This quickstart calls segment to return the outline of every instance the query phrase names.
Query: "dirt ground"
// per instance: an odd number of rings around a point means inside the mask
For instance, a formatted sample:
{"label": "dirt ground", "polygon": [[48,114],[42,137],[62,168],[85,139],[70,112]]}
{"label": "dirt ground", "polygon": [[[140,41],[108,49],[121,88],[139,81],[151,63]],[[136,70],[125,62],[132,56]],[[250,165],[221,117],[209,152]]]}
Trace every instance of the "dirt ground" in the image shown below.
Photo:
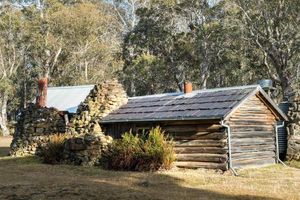
{"label": "dirt ground", "polygon": [[84,167],[61,165],[49,165],[41,164],[39,160],[33,157],[19,158],[4,157],[7,152],[7,146],[3,146],[5,138],[0,138],[0,151],[5,151],[0,154],[0,199],[15,200],[37,200],[41,199],[66,200],[84,200],[89,199],[93,200],[136,199],[148,200],[153,199],[187,200],[192,199],[240,199],[244,200],[253,199],[300,199],[300,169],[278,165],[257,169],[246,170],[238,171],[240,176],[235,177],[227,173],[223,174],[209,170],[185,170],[175,169],[170,171],[151,173],[121,172],[103,170],[97,167]]}

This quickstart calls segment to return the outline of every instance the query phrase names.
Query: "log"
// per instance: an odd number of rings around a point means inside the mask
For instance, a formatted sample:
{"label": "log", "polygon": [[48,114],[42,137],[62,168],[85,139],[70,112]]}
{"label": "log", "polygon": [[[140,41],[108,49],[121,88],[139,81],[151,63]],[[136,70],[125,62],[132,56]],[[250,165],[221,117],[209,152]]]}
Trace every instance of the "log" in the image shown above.
{"label": "log", "polygon": [[257,167],[273,164],[275,164],[275,158],[269,158],[265,157],[267,158],[252,159],[244,160],[233,160],[233,167],[236,168],[242,168],[253,167]]}
{"label": "log", "polygon": [[274,151],[275,149],[275,145],[273,144],[271,145],[253,145],[237,146],[233,146],[231,149],[233,154],[236,153],[251,152],[268,151]]}
{"label": "log", "polygon": [[236,111],[238,112],[234,113],[235,114],[231,116],[230,119],[235,118],[248,118],[246,119],[257,118],[255,119],[260,118],[265,119],[266,116],[269,119],[274,119],[276,118],[272,115],[267,115],[264,113],[257,113],[254,115],[250,114],[246,112],[240,112]]}
{"label": "log", "polygon": [[270,126],[261,126],[257,125],[253,126],[248,126],[234,125],[230,124],[231,130],[233,132],[247,131],[251,132],[262,131],[275,131],[275,127],[268,125]]}
{"label": "log", "polygon": [[246,120],[241,119],[238,121],[232,121],[231,119],[231,123],[234,123],[234,125],[239,126],[239,125],[242,126],[261,126],[261,125],[263,126],[268,125],[272,126],[275,125],[275,121],[271,121],[270,119],[270,121],[264,120],[265,121],[259,120],[250,120],[244,119]]}
{"label": "log", "polygon": [[213,169],[219,169],[224,171],[228,170],[228,164],[226,163],[217,163],[201,162],[178,162],[178,161],[173,164],[176,166],[182,168],[189,168],[194,169],[198,168]]}
{"label": "log", "polygon": [[227,134],[223,132],[199,132],[192,135],[177,135],[173,136],[174,140],[205,140],[207,139],[218,140],[227,138]]}
{"label": "log", "polygon": [[227,155],[217,154],[202,154],[196,153],[198,154],[177,154],[176,157],[177,161],[186,161],[203,162],[210,162],[223,163],[227,162],[228,158]]}
{"label": "log", "polygon": [[226,139],[224,140],[187,140],[175,141],[175,147],[186,147],[190,146],[199,147],[225,147],[227,145],[227,141]]}
{"label": "log", "polygon": [[256,116],[251,115],[247,115],[239,116],[235,115],[230,117],[230,121],[234,122],[237,121],[243,120],[254,121],[273,121],[273,122],[275,121],[275,117],[272,117],[268,115],[266,116],[265,114],[260,116],[254,115]]}
{"label": "log", "polygon": [[175,126],[177,125],[171,126],[164,126],[163,128],[167,133],[172,132],[170,133],[174,132],[178,133],[183,132],[204,132],[202,131],[210,132],[214,132],[218,131],[223,128],[223,129],[225,128],[220,125],[216,124],[208,125],[185,125]]}
{"label": "log", "polygon": [[215,147],[175,147],[175,152],[178,154],[183,153],[187,154],[188,153],[211,153],[220,154],[224,154],[228,153],[228,149],[227,148]]}
{"label": "log", "polygon": [[232,146],[240,146],[245,145],[262,144],[266,144],[273,143],[274,146],[275,144],[275,138],[232,138],[231,142],[232,144]]}
{"label": "log", "polygon": [[262,131],[250,132],[244,131],[240,131],[238,132],[234,132],[231,134],[231,138],[251,138],[249,137],[255,138],[253,137],[262,138],[270,138],[275,137],[275,133],[271,131]]}
{"label": "log", "polygon": [[268,157],[271,158],[269,157],[273,157],[275,156],[275,152],[269,151],[263,151],[259,152],[254,152],[238,153],[233,153],[232,155],[232,159],[255,159]]}

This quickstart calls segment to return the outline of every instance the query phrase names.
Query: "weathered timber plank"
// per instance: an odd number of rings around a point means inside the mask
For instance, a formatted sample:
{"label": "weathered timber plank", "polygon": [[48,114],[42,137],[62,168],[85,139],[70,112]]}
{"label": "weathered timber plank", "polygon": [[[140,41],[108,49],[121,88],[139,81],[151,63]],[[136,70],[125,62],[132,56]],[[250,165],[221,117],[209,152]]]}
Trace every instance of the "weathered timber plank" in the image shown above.
{"label": "weathered timber plank", "polygon": [[216,124],[212,124],[214,125],[190,125],[182,126],[184,125],[179,126],[173,125],[175,126],[164,126],[163,129],[167,132],[177,132],[175,133],[184,132],[189,132],[193,131],[198,132],[204,132],[202,131],[209,132],[216,132],[220,130],[225,128],[220,125]]}
{"label": "weathered timber plank", "polygon": [[231,125],[230,123],[231,131],[234,132],[246,131],[250,132],[263,131],[275,131],[274,127],[270,126],[263,126],[265,127],[261,126],[248,127],[242,126],[231,126]]}
{"label": "weathered timber plank", "polygon": [[227,138],[227,134],[225,133],[219,132],[215,132],[209,133],[209,132],[206,134],[202,134],[201,131],[199,135],[199,133],[193,134],[195,135],[185,136],[179,136],[177,135],[173,136],[174,140],[204,140],[208,139],[217,140],[223,139]]}
{"label": "weathered timber plank", "polygon": [[246,145],[255,144],[260,144],[271,142],[275,142],[275,138],[232,138],[232,144],[248,144]]}
{"label": "weathered timber plank", "polygon": [[224,130],[222,131],[213,132],[205,131],[198,131],[200,132],[194,131],[178,132],[174,131],[176,132],[169,132],[166,134],[169,134],[171,136],[190,136],[195,135],[199,136],[211,134],[226,134],[226,131]]}
{"label": "weathered timber plank", "polygon": [[211,153],[220,154],[224,154],[228,153],[228,149],[227,148],[215,147],[175,147],[175,152],[178,154],[182,153],[186,154],[191,153]]}
{"label": "weathered timber plank", "polygon": [[272,113],[263,111],[253,110],[239,110],[234,114],[240,115],[238,114],[243,114],[247,113],[249,116],[250,114],[253,115],[261,114],[268,115],[272,115]]}
{"label": "weathered timber plank", "polygon": [[178,161],[173,164],[176,166],[182,168],[190,168],[194,169],[198,168],[215,169],[219,169],[224,171],[228,170],[228,166],[227,163],[218,163],[202,162],[178,162]]}
{"label": "weathered timber plank", "polygon": [[176,157],[177,161],[185,161],[202,162],[210,162],[223,163],[227,162],[228,158],[227,155],[217,154],[202,154],[196,153],[198,154],[177,154]]}
{"label": "weathered timber plank", "polygon": [[237,126],[248,127],[263,126],[272,126],[276,124],[273,122],[269,122],[255,121],[257,122],[253,121],[249,122],[245,121],[241,121],[237,122],[231,122],[232,125]]}
{"label": "weathered timber plank", "polygon": [[270,127],[274,128],[273,125],[254,125],[256,124],[252,125],[248,125],[245,127],[244,125],[240,125],[232,123],[231,127],[234,128],[272,128]]}
{"label": "weathered timber plank", "polygon": [[275,144],[273,143],[270,145],[251,145],[239,146],[235,146],[231,148],[232,152],[232,154],[239,153],[253,152],[268,151],[275,151]]}
{"label": "weathered timber plank", "polygon": [[274,133],[270,131],[259,131],[255,132],[234,132],[231,134],[231,138],[253,138],[251,139],[256,138],[271,138],[275,137],[275,133]]}
{"label": "weathered timber plank", "polygon": [[241,163],[237,161],[238,162],[233,162],[233,166],[235,169],[239,169],[244,168],[242,169],[249,168],[254,168],[261,167],[269,165],[275,164],[275,159],[273,158],[266,158],[268,159],[263,159],[252,161],[254,160],[249,160],[249,161],[245,163],[246,162],[241,162]]}
{"label": "weathered timber plank", "polygon": [[241,148],[241,149],[245,146],[253,146],[264,145],[273,146],[275,145],[275,141],[266,142],[262,141],[258,141],[254,140],[253,141],[246,143],[248,142],[244,143],[246,142],[241,143],[237,142],[232,142],[232,147],[235,148]]}
{"label": "weathered timber plank", "polygon": [[255,111],[253,110],[258,111],[270,112],[270,110],[264,106],[260,105],[248,105],[244,104],[246,105],[241,105],[238,110],[244,110],[248,111],[248,110],[252,111],[250,110]]}
{"label": "weathered timber plank", "polygon": [[266,116],[269,118],[276,119],[273,115],[267,115],[264,113],[256,113],[256,115],[252,115],[246,112],[237,112],[235,113],[229,118],[233,117],[237,117],[235,118],[240,117],[258,117],[258,118]]}
{"label": "weathered timber plank", "polygon": [[272,124],[276,123],[276,120],[275,119],[261,118],[251,118],[247,116],[241,116],[239,117],[233,118],[229,120],[231,124],[232,123],[233,124],[239,122],[254,123],[252,122],[266,123],[274,125]]}
{"label": "weathered timber plank", "polygon": [[259,159],[254,159],[239,161],[237,160],[233,160],[233,167],[235,168],[239,168],[256,167],[263,166],[273,164],[275,164],[275,158],[261,158]]}
{"label": "weathered timber plank", "polygon": [[194,146],[195,147],[225,147],[227,145],[227,141],[226,139],[224,140],[185,140],[175,141],[175,146],[178,147]]}
{"label": "weathered timber plank", "polygon": [[271,151],[263,151],[259,152],[255,152],[239,153],[233,153],[232,155],[232,159],[256,159],[268,157],[273,157],[275,156],[275,152]]}

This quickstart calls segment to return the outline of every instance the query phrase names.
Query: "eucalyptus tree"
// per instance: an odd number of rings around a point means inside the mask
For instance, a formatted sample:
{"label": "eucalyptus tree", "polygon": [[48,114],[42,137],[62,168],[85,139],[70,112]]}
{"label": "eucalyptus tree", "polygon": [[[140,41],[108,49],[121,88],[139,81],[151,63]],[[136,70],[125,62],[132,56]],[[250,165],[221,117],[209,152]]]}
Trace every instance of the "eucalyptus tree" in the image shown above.
{"label": "eucalyptus tree", "polygon": [[[214,18],[210,13],[211,8],[207,1],[202,1],[186,0],[179,3],[175,1],[171,1],[154,3],[148,8],[142,8],[137,11],[140,20],[136,27],[125,37],[123,50],[124,66],[124,81],[130,95],[135,95],[149,93],[150,91],[155,92],[182,90],[182,83],[185,81],[192,81],[199,88],[206,88],[208,85],[208,81],[214,63],[212,58],[215,54],[214,35],[215,26],[213,26]],[[141,67],[142,63],[149,64],[149,60],[142,62],[140,60],[149,57],[151,61],[155,60],[155,67],[147,66]],[[145,73],[140,73],[139,68],[141,72],[148,70],[147,76],[152,75],[157,78],[149,80],[145,77]],[[161,67],[156,67],[158,62]],[[145,88],[153,88],[150,90]]]}
{"label": "eucalyptus tree", "polygon": [[0,130],[4,136],[9,134],[9,130],[7,126],[7,106],[9,99],[12,94],[14,89],[14,85],[13,81],[16,75],[18,69],[22,63],[22,59],[24,52],[21,47],[20,43],[22,39],[22,23],[20,19],[20,12],[17,8],[16,10],[10,3],[0,4]]}
{"label": "eucalyptus tree", "polygon": [[237,10],[236,16],[240,21],[240,27],[243,31],[241,37],[244,41],[245,40],[252,51],[257,53],[257,59],[261,62],[260,69],[266,71],[268,75],[281,89],[282,94],[286,95],[294,90],[290,86],[297,81],[299,77],[300,55],[300,2],[297,0],[275,0],[265,1],[261,0],[255,1],[237,0],[227,1],[227,6],[231,6]]}

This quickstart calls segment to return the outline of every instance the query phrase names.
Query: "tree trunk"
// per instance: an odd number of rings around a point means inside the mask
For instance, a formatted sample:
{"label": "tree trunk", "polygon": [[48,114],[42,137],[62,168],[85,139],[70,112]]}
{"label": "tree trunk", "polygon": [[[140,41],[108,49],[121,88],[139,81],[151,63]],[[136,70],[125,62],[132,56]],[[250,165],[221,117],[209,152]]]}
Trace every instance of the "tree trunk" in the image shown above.
{"label": "tree trunk", "polygon": [[21,109],[25,109],[27,106],[27,100],[26,102],[27,98],[27,87],[26,78],[23,82],[21,93],[21,100],[19,108]]}
{"label": "tree trunk", "polygon": [[9,130],[7,126],[7,109],[8,95],[4,93],[4,94],[1,95],[0,102],[0,125],[1,131],[3,135],[4,136],[8,136],[10,134]]}

